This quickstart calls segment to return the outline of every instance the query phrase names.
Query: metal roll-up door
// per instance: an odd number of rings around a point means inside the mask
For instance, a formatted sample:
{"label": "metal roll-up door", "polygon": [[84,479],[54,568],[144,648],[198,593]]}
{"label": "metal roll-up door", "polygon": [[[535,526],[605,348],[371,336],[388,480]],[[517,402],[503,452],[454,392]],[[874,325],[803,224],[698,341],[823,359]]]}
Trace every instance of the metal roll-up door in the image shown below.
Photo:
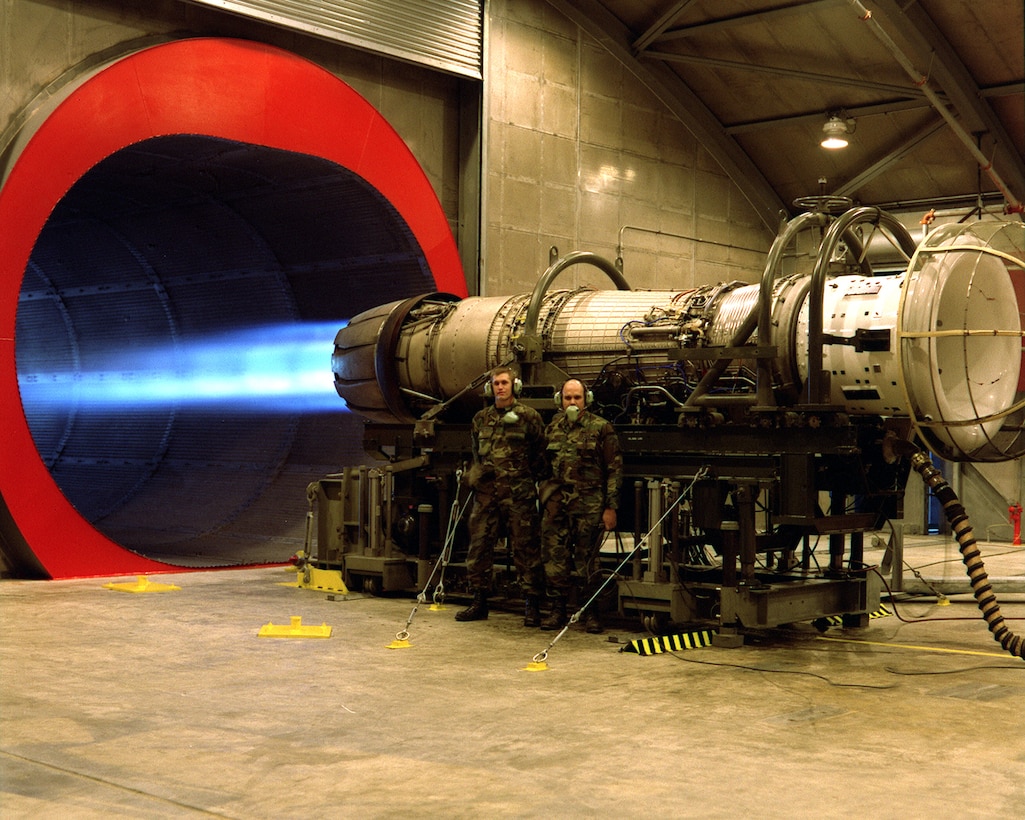
{"label": "metal roll-up door", "polygon": [[307,0],[188,0],[288,28],[303,31],[313,35],[462,76],[482,79],[482,0],[322,0],[313,4]]}

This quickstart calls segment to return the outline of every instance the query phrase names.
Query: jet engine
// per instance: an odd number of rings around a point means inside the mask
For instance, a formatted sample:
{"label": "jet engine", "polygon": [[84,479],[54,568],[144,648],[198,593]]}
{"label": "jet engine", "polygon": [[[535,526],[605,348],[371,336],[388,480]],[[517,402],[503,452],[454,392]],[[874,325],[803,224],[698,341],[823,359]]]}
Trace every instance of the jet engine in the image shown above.
{"label": "jet engine", "polygon": [[[322,503],[343,505],[318,529],[324,560],[386,588],[421,581],[445,533],[444,508],[459,495],[458,475],[468,459],[467,421],[481,405],[481,388],[490,367],[512,363],[523,376],[522,400],[551,413],[553,392],[570,376],[589,385],[596,410],[617,426],[627,471],[620,521],[637,554],[626,572],[617,567],[619,614],[639,613],[650,623],[716,621],[724,643],[744,629],[839,616],[845,625],[863,625],[880,602],[880,581],[863,563],[863,535],[900,516],[912,440],[950,460],[1002,461],[1025,453],[1025,370],[1022,346],[1025,311],[1025,224],[999,221],[943,226],[918,243],[894,216],[873,208],[856,208],[839,215],[810,211],[790,221],[773,242],[759,283],[723,282],[682,290],[631,290],[619,265],[587,252],[572,253],[550,265],[530,294],[464,299],[436,292],[381,306],[356,316],[337,334],[332,365],[337,391],[351,410],[367,417],[365,449],[380,465],[350,470],[311,491]],[[596,266],[615,288],[553,288],[564,270],[582,264]],[[819,562],[814,549],[822,538],[828,543],[829,557]]]}

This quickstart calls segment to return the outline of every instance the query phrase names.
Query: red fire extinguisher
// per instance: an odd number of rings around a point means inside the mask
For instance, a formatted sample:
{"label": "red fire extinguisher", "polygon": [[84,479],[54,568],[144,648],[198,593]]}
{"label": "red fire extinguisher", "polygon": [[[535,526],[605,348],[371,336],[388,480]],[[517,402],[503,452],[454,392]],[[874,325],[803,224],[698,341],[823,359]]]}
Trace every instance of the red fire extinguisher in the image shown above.
{"label": "red fire extinguisher", "polygon": [[1012,545],[1021,545],[1021,525],[1022,505],[1018,501],[1009,506],[1009,518],[1013,528],[1013,536]]}

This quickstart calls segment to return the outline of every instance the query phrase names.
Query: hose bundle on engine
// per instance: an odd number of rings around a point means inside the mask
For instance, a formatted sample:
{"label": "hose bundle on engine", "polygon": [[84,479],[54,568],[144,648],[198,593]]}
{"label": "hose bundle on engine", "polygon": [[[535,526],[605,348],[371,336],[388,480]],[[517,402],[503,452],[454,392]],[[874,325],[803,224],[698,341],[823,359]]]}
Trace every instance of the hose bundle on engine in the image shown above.
{"label": "hose bundle on engine", "polygon": [[928,454],[920,451],[911,456],[911,463],[941,504],[945,515],[956,536],[977,604],[992,634],[1005,650],[1016,657],[1025,657],[1025,639],[1015,634],[1007,627],[989,580],[967,513],[957,496],[939,471],[932,464]]}

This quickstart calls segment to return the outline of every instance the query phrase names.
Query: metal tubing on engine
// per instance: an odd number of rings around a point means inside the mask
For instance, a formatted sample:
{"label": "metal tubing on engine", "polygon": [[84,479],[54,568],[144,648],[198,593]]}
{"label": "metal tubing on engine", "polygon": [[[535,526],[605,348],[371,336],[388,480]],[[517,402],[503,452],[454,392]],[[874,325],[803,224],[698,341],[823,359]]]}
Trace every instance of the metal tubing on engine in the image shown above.
{"label": "metal tubing on engine", "polygon": [[[828,220],[827,215],[820,212],[806,212],[787,222],[782,231],[775,239],[768,253],[764,270],[760,281],[759,296],[756,310],[751,313],[756,319],[759,344],[767,347],[773,345],[772,320],[772,307],[773,291],[784,253],[799,233],[812,226],[824,226]],[[763,406],[772,404],[772,374],[767,362],[759,359],[757,367],[757,381],[758,403]],[[746,337],[732,344],[737,345],[746,343],[749,330]]]}
{"label": "metal tubing on engine", "polygon": [[823,364],[823,302],[826,278],[829,274],[829,267],[841,239],[851,247],[858,248],[860,253],[861,242],[851,229],[862,222],[884,223],[901,245],[901,249],[909,257],[915,253],[916,245],[906,228],[893,216],[875,207],[863,207],[850,210],[839,217],[830,226],[821,244],[812,274],[809,295],[807,388],[806,397],[809,404],[820,404],[829,400],[824,391]]}
{"label": "metal tubing on engine", "polygon": [[587,263],[593,265],[606,274],[619,290],[631,290],[629,283],[613,263],[595,253],[583,251],[576,251],[568,254],[551,265],[539,279],[532,292],[524,321],[523,336],[536,336],[538,320],[543,299],[554,281],[562,272],[573,265]]}
{"label": "metal tubing on engine", "polygon": [[539,337],[537,324],[544,298],[555,279],[571,266],[585,263],[593,265],[606,274],[619,290],[630,291],[630,286],[620,270],[606,259],[592,252],[574,251],[552,263],[538,281],[531,294],[524,320],[523,330],[515,345],[522,362],[525,366],[523,376],[536,375],[529,369],[540,364],[544,357],[544,341]]}
{"label": "metal tubing on engine", "polygon": [[[719,358],[714,362],[684,402],[684,406],[694,407],[700,404],[701,400],[727,369],[732,362],[731,358]],[[757,325],[758,319],[758,312],[756,308],[749,314],[730,341],[731,347],[738,347],[744,345]],[[771,387],[770,390],[770,398],[765,404],[771,403]],[[759,360],[759,369],[761,366],[761,360]],[[761,404],[761,397],[759,393],[759,401]]]}

